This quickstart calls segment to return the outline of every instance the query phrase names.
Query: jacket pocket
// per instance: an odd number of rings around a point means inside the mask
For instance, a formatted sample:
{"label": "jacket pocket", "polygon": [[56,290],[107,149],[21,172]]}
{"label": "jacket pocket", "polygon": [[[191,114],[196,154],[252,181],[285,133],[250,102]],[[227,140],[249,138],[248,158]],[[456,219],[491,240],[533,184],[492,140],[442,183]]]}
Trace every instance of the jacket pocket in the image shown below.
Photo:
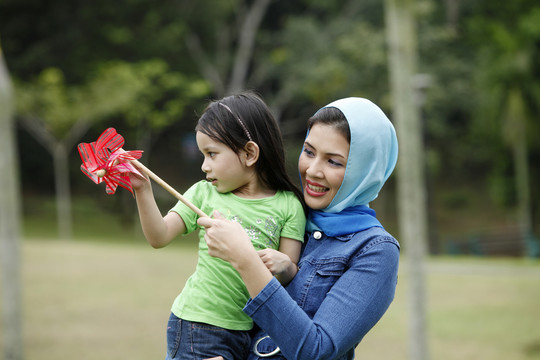
{"label": "jacket pocket", "polygon": [[347,269],[347,264],[343,261],[338,261],[332,260],[328,262],[321,262],[317,264],[312,281],[310,281],[305,290],[304,309],[311,318],[317,311],[320,305],[331,289],[334,285],[345,272]]}
{"label": "jacket pocket", "polygon": [[344,273],[346,268],[346,264],[343,262],[330,262],[332,263],[328,263],[320,264],[319,267],[316,272],[318,276],[327,277],[340,276]]}

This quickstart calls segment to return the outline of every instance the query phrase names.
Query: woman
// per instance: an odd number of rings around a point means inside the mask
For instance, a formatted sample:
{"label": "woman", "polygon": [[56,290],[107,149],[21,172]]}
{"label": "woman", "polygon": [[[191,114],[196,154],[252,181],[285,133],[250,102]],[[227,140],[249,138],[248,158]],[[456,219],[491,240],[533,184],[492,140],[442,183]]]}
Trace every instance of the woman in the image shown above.
{"label": "woman", "polygon": [[298,164],[306,204],[310,210],[306,227],[307,241],[303,247],[296,277],[285,288],[271,275],[290,265],[290,261],[279,253],[267,250],[262,254],[257,252],[240,226],[224,219],[216,212],[213,219],[201,218],[198,223],[207,228],[205,237],[211,255],[227,261],[239,272],[251,296],[244,310],[255,322],[260,329],[253,339],[251,359],[266,357],[294,359],[353,359],[355,347],[384,314],[394,297],[399,259],[399,244],[381,225],[368,205],[377,195],[395,167],[398,151],[396,134],[391,123],[379,107],[368,100],[360,98],[346,98],[334,102],[319,110],[308,122],[308,132]]}

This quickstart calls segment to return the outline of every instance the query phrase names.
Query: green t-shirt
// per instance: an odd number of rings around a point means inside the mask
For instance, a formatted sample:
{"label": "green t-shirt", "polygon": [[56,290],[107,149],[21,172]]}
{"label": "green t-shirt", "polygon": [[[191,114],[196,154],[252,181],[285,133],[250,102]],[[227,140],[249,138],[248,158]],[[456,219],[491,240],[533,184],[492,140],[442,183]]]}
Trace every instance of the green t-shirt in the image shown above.
{"label": "green t-shirt", "polygon": [[[204,229],[195,224],[198,216],[180,201],[170,210],[179,214],[187,226],[186,234],[200,228],[199,237],[198,263],[195,271],[188,280],[183,290],[173,303],[172,312],[178,317],[185,320],[205,323],[232,330],[248,330],[252,328],[252,320],[242,310],[249,298],[249,294],[238,272],[228,262],[209,256],[207,244],[204,239]],[[273,196],[260,199],[245,199],[230,193],[219,193],[208,181],[200,181],[192,186],[183,196],[208,215],[217,210],[227,218],[241,224],[257,250],[267,248],[278,249],[280,237],[292,238],[303,242],[305,227],[305,217],[301,203],[292,192],[279,191]]]}

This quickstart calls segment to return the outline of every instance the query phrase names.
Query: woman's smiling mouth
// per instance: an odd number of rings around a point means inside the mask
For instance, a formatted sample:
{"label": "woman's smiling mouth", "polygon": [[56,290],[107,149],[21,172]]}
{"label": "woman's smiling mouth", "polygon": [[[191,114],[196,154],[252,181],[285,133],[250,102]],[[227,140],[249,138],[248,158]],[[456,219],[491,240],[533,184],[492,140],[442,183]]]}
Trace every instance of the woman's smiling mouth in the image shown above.
{"label": "woman's smiling mouth", "polygon": [[316,197],[325,195],[329,190],[329,188],[325,187],[324,186],[306,179],[306,185],[305,190],[306,188],[306,193],[312,196]]}

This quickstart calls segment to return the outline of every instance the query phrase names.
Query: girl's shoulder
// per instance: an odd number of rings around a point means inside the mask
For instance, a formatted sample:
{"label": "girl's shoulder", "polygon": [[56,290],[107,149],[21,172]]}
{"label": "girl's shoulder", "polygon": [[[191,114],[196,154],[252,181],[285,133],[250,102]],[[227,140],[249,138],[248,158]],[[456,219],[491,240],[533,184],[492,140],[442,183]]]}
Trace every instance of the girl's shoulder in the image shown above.
{"label": "girl's shoulder", "polygon": [[302,203],[295,193],[291,191],[282,190],[278,190],[275,197],[277,201],[282,201],[290,205],[295,207],[299,206],[303,207]]}
{"label": "girl's shoulder", "polygon": [[293,198],[297,199],[296,194],[295,196],[294,192],[286,190],[277,190],[276,195],[278,195],[287,198]]}
{"label": "girl's shoulder", "polygon": [[201,180],[197,182],[196,182],[190,186],[190,188],[186,191],[194,192],[192,191],[196,191],[198,192],[200,191],[205,192],[210,192],[208,191],[212,190],[212,184],[205,180]]}

